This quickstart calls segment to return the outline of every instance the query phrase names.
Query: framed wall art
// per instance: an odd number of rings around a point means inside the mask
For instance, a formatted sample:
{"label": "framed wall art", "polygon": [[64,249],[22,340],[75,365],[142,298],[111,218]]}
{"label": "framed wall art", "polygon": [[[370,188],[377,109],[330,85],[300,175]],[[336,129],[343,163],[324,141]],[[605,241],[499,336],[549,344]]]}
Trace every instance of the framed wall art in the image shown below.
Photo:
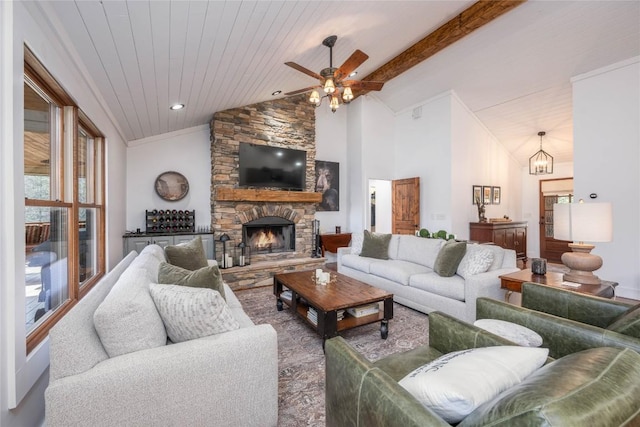
{"label": "framed wall art", "polygon": [[315,179],[316,183],[314,191],[322,193],[322,201],[317,208],[318,211],[339,211],[339,162],[320,161],[316,160],[315,163]]}
{"label": "framed wall art", "polygon": [[492,202],[492,187],[490,186],[484,186],[482,187],[483,197],[483,202],[485,205],[493,203]]}
{"label": "framed wall art", "polygon": [[501,187],[497,186],[493,186],[492,189],[492,204],[500,204],[501,198]]}
{"label": "framed wall art", "polygon": [[189,184],[187,178],[183,175],[174,171],[167,171],[158,176],[155,181],[155,190],[159,197],[167,201],[177,201],[183,199],[187,194],[189,190]]}
{"label": "framed wall art", "polygon": [[475,184],[472,188],[472,204],[476,205],[479,201],[480,203],[483,201],[482,190],[482,186],[476,185]]}

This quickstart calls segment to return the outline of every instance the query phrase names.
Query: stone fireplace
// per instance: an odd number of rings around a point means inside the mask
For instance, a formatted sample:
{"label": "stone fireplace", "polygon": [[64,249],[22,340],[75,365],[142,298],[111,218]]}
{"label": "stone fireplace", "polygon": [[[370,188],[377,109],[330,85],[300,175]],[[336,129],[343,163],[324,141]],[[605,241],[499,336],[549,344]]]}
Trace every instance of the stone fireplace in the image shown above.
{"label": "stone fireplace", "polygon": [[[314,192],[315,162],[315,110],[303,94],[215,113],[211,125],[211,160],[212,168],[211,189],[212,229],[216,240],[223,233],[228,234],[233,245],[237,246],[241,242],[252,246],[252,270],[257,271],[260,265],[271,274],[265,276],[257,273],[250,277],[237,279],[233,284],[234,274],[241,274],[234,266],[233,273],[223,270],[223,275],[232,288],[246,287],[281,270],[275,269],[269,263],[299,264],[305,269],[318,267],[319,259],[310,259],[313,250],[312,227],[317,205],[309,195],[317,196]],[[304,150],[306,154],[306,192],[276,191],[279,189],[239,189],[239,142],[244,142]],[[276,234],[275,240],[270,243],[258,243],[260,230],[264,234]]]}

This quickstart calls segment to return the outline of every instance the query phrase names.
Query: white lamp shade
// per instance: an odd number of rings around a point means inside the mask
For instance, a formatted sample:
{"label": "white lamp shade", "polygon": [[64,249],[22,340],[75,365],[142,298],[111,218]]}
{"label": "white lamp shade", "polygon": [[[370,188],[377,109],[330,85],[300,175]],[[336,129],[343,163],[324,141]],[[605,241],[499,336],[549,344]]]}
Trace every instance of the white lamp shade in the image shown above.
{"label": "white lamp shade", "polygon": [[610,203],[572,203],[568,204],[554,204],[554,239],[565,240],[575,242],[608,242],[612,240],[613,233],[612,226],[612,207]]}

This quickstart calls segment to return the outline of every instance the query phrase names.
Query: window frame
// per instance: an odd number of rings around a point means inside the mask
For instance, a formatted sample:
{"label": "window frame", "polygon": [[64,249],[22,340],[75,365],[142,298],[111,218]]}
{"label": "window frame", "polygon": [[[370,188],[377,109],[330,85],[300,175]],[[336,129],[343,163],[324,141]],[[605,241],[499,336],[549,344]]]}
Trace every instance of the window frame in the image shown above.
{"label": "window frame", "polygon": [[[50,200],[28,199],[25,195],[24,204],[25,208],[30,206],[68,209],[67,237],[68,245],[67,255],[68,261],[67,284],[68,298],[43,318],[41,323],[26,333],[25,341],[27,354],[36,348],[48,336],[49,330],[105,275],[106,241],[106,228],[105,183],[106,179],[105,158],[105,139],[103,135],[88,117],[81,111],[73,100],[39,61],[25,44],[24,49],[24,81],[36,86],[38,91],[60,108],[56,132],[57,146],[52,151],[51,156],[56,156],[56,160],[50,162],[55,171],[49,171],[53,180],[54,173],[58,183],[55,195],[51,193]],[[98,145],[94,153],[96,164],[95,190],[93,202],[80,204],[78,199],[78,134],[80,126],[94,138]],[[96,223],[96,262],[94,275],[80,284],[80,264],[79,211],[83,208],[96,209],[96,215],[99,219]]]}

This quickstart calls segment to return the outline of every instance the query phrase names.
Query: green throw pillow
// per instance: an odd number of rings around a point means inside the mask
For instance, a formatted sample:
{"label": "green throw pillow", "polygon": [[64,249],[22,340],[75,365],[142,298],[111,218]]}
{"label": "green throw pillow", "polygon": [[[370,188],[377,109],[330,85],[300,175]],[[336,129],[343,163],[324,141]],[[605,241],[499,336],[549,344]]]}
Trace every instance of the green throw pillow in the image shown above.
{"label": "green throw pillow", "polygon": [[640,338],[640,304],[638,304],[621,315],[607,327],[607,329],[619,333],[637,338]]}
{"label": "green throw pillow", "polygon": [[200,235],[186,243],[165,247],[165,253],[168,263],[190,270],[196,270],[208,266],[208,263]]}
{"label": "green throw pillow", "polygon": [[217,266],[209,266],[193,271],[192,271],[164,262],[160,264],[158,275],[158,284],[173,284],[198,288],[209,288],[218,291],[222,297],[226,299],[224,289],[222,276]]}
{"label": "green throw pillow", "polygon": [[434,264],[434,270],[440,277],[451,277],[455,274],[458,267],[466,252],[467,242],[457,242],[453,240],[449,240],[441,247]]}
{"label": "green throw pillow", "polygon": [[388,250],[389,245],[392,235],[390,234],[380,234],[372,233],[367,230],[364,230],[364,236],[362,248],[360,256],[381,259],[385,260],[389,259]]}

